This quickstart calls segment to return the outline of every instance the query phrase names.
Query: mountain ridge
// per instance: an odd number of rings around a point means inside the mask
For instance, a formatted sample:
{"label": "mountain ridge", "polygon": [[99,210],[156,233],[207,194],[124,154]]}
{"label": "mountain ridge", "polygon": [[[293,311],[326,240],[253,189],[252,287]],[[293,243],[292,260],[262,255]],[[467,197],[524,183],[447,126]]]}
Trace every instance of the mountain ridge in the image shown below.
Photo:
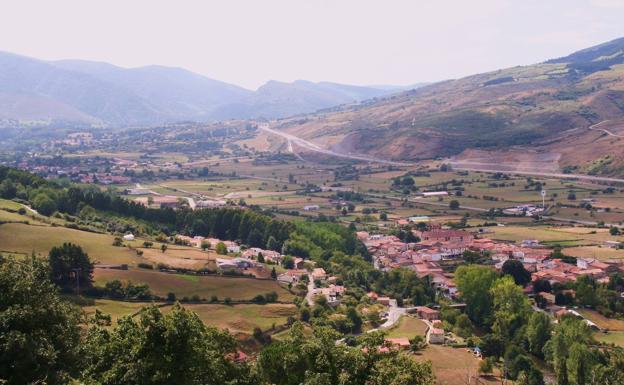
{"label": "mountain ridge", "polygon": [[[465,150],[478,149],[494,153],[520,146],[524,152],[534,152],[537,159],[541,153],[554,153],[545,158],[556,159],[558,169],[577,167],[588,172],[624,175],[624,153],[620,137],[589,129],[592,125],[607,120],[616,134],[624,132],[624,53],[624,39],[616,39],[561,58],[528,66],[518,66],[436,83],[410,91],[402,92],[380,100],[274,122],[273,127],[312,142],[321,147],[344,153],[358,153],[396,161],[405,161],[441,157],[467,158]],[[608,155],[608,161],[599,160]]]}
{"label": "mountain ridge", "polygon": [[213,121],[231,119],[266,118],[280,118],[289,116],[390,94],[401,88],[391,86],[384,89],[362,86],[353,86],[327,82],[296,81],[291,83],[269,81],[255,91],[217,80],[177,67],[154,65],[131,68],[119,67],[109,63],[70,59],[66,60],[46,61],[6,52],[0,52],[0,99],[6,101],[0,105],[0,122],[31,121],[58,121],[70,124],[119,126],[138,125],[151,125],[179,121]]}

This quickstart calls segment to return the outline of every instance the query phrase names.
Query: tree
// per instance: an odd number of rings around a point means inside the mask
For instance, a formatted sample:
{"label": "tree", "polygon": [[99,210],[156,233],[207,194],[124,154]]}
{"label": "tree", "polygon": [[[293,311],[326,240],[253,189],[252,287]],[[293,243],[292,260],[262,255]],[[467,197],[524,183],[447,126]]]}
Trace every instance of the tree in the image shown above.
{"label": "tree", "polygon": [[505,275],[510,275],[514,280],[516,284],[523,287],[527,285],[531,280],[531,273],[525,269],[523,264],[519,261],[514,259],[509,259],[505,261],[502,267],[502,273]]}
{"label": "tree", "polygon": [[32,200],[33,208],[43,215],[48,216],[54,213],[57,209],[56,202],[47,195],[43,193],[40,193]]}
{"label": "tree", "polygon": [[494,283],[497,277],[497,273],[492,269],[488,267],[475,265],[469,265],[467,266],[461,266],[456,270],[455,279],[458,289],[467,305],[466,311],[471,320],[476,324],[480,326],[486,326],[491,324],[492,320],[492,297],[490,290]]}
{"label": "tree", "polygon": [[425,348],[427,344],[423,335],[416,335],[415,337],[409,340],[410,344],[410,350],[413,352],[417,352]]}
{"label": "tree", "polygon": [[50,276],[52,281],[63,289],[67,290],[77,285],[77,279],[82,287],[90,287],[93,279],[93,265],[88,256],[80,246],[70,243],[64,243],[59,247],[53,247],[50,251],[48,257],[50,268]]}
{"label": "tree", "polygon": [[11,257],[0,261],[0,377],[9,385],[44,383],[52,385],[69,383],[71,377],[76,378],[78,374],[80,357],[79,349],[80,343],[80,313],[77,308],[59,298],[56,286],[49,280],[50,272],[45,262],[34,258],[16,260]]}
{"label": "tree", "polygon": [[15,197],[17,193],[17,189],[15,185],[13,184],[11,180],[7,179],[6,179],[1,183],[0,184],[0,197],[4,198],[5,199],[11,199]]}
{"label": "tree", "polygon": [[166,297],[167,302],[174,302],[176,301],[176,297],[175,293],[171,292],[167,293],[167,299]]}
{"label": "tree", "polygon": [[526,336],[528,343],[528,348],[531,353],[539,357],[544,357],[543,349],[545,345],[551,337],[552,327],[549,317],[545,313],[539,312],[533,312],[529,318],[526,331]]}
{"label": "tree", "polygon": [[451,200],[449,203],[449,208],[452,210],[456,210],[460,208],[460,204],[459,201],[455,200]]}
{"label": "tree", "polygon": [[589,356],[589,352],[581,347],[574,347],[574,345],[586,345],[592,340],[591,331],[584,322],[573,317],[564,317],[554,329],[554,332],[551,338],[546,344],[544,348],[545,357],[550,362],[554,369],[559,384],[565,385],[572,384],[571,377],[577,378],[582,378],[585,374],[591,371],[578,360],[586,360],[587,364],[593,361]]}
{"label": "tree", "polygon": [[381,213],[380,213],[379,217],[381,221],[386,221],[388,220],[388,216],[387,213],[383,212]]}
{"label": "tree", "polygon": [[493,370],[493,366],[492,362],[490,358],[487,358],[480,361],[478,370],[479,374],[483,375],[487,375],[491,374]]}
{"label": "tree", "polygon": [[227,358],[235,355],[237,344],[233,337],[226,331],[222,331],[206,326],[196,314],[175,303],[169,313],[163,315],[155,305],[144,308],[137,317],[127,316],[118,321],[118,325],[112,331],[96,326],[88,331],[86,339],[86,368],[84,372],[85,382],[106,385],[127,384],[131,385],[148,384],[157,384],[213,385],[230,383],[245,384],[256,383],[247,365]]}
{"label": "tree", "polygon": [[490,290],[490,293],[493,299],[494,317],[493,331],[503,338],[504,341],[509,342],[515,337],[517,331],[520,330],[526,321],[531,309],[527,298],[524,294],[520,286],[516,285],[513,279],[509,276],[504,276],[496,281]]}
{"label": "tree", "polygon": [[271,278],[273,279],[277,279],[277,273],[275,267],[273,267],[271,271]]}
{"label": "tree", "polygon": [[161,246],[161,252],[164,253],[166,252],[167,248],[168,248],[166,244],[163,243]]}
{"label": "tree", "polygon": [[574,192],[570,192],[567,197],[568,200],[576,200],[576,194]]}
{"label": "tree", "polygon": [[216,250],[217,254],[224,255],[226,255],[228,251],[226,246],[223,242],[219,242],[216,246]]}
{"label": "tree", "polygon": [[267,249],[276,251],[280,250],[280,245],[279,243],[274,236],[269,236],[266,246]]}

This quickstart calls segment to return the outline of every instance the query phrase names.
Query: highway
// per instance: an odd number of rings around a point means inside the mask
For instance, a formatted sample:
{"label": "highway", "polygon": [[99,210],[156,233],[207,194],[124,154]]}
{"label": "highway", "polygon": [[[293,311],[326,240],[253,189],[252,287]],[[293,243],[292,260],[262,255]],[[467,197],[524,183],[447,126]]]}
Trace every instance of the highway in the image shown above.
{"label": "highway", "polygon": [[290,151],[301,159],[303,159],[295,153],[293,149],[293,144],[295,144],[310,151],[336,157],[345,158],[368,162],[401,166],[411,166],[415,165],[411,163],[391,161],[359,154],[348,154],[340,153],[330,150],[324,149],[313,143],[293,135],[277,130],[271,129],[267,123],[259,126],[260,129],[269,133],[282,137],[287,140],[289,152]]}

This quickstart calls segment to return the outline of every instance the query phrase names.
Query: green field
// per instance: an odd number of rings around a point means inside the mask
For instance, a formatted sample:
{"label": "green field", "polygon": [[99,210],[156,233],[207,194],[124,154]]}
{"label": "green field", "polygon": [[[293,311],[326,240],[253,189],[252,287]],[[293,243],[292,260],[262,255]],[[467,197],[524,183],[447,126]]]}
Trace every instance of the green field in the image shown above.
{"label": "green field", "polygon": [[387,337],[392,338],[402,338],[400,337],[410,338],[410,339],[418,335],[424,336],[428,328],[428,326],[422,321],[414,317],[408,316],[403,316],[397,325],[391,329],[389,329]]}
{"label": "green field", "polygon": [[88,253],[92,260],[107,264],[124,264],[135,265],[141,261],[134,251],[124,247],[112,247],[114,237],[110,235],[86,232],[63,227],[37,226],[22,224],[11,223],[0,225],[0,249],[5,252],[28,254],[34,252],[45,256],[52,247],[60,245],[64,242],[72,242],[78,244]]}
{"label": "green field", "polygon": [[127,302],[103,299],[96,299],[94,305],[83,307],[83,310],[89,315],[95,313],[96,308],[97,309],[106,314],[110,314],[114,325],[118,319],[124,316],[133,314],[137,312],[143,307],[151,305],[151,303],[145,302]]}
{"label": "green field", "polygon": [[[252,334],[254,328],[258,327],[264,330],[270,329],[273,325],[278,326],[286,323],[288,317],[295,315],[297,311],[295,305],[277,304],[256,305],[252,304],[237,304],[232,306],[212,304],[189,304],[184,307],[197,313],[205,324],[223,329],[227,329],[231,332],[236,333]],[[166,312],[170,308],[166,308],[162,311]]]}
{"label": "green field", "polygon": [[[288,317],[296,314],[296,306],[288,304],[268,304],[264,305],[246,304],[238,304],[229,306],[216,304],[185,304],[184,307],[196,313],[206,325],[228,330],[233,333],[251,334],[256,327],[266,330],[270,329],[273,325],[278,326],[286,323]],[[144,307],[152,304],[145,302],[127,302],[102,299],[97,299],[94,305],[82,308],[88,315],[93,314],[96,309],[111,316],[114,326],[117,320],[125,316],[134,314]],[[170,311],[172,304],[161,306],[161,310],[165,313]]]}
{"label": "green field", "polygon": [[594,338],[599,341],[605,343],[614,344],[621,347],[624,347],[624,332],[615,332],[603,333],[599,332],[594,334]]}
{"label": "green field", "polygon": [[271,280],[261,280],[250,278],[234,278],[219,276],[205,276],[173,274],[141,269],[118,270],[106,269],[96,269],[95,276],[95,284],[102,286],[105,282],[116,279],[127,282],[148,284],[153,293],[164,297],[171,291],[179,298],[197,295],[201,298],[208,299],[215,295],[221,300],[229,297],[234,300],[250,300],[256,295],[274,291],[278,293],[278,301],[292,301],[294,296],[275,281]]}

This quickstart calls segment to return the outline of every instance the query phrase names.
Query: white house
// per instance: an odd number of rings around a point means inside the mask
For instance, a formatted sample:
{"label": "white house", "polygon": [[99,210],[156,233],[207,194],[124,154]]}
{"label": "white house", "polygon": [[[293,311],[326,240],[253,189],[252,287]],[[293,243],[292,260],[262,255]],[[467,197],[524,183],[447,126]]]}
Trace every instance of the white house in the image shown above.
{"label": "white house", "polygon": [[123,238],[124,241],[131,241],[135,240],[135,236],[131,233],[124,235]]}

